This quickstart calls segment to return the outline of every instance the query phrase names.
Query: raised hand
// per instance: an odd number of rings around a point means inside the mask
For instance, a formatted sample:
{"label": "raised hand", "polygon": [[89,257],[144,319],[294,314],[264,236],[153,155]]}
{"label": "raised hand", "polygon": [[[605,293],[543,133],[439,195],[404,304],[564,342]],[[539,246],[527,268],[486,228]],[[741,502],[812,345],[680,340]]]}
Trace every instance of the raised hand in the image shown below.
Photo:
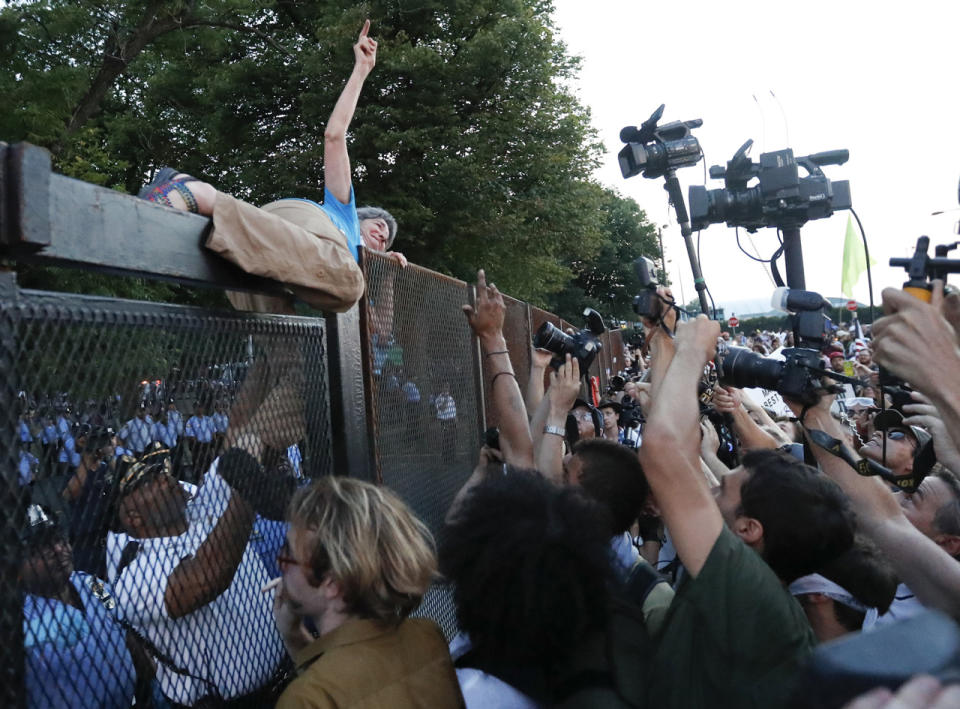
{"label": "raised hand", "polygon": [[721,329],[719,323],[708,318],[701,314],[697,318],[678,325],[675,342],[678,354],[683,350],[695,353],[703,364],[715,356],[717,338],[720,334]]}
{"label": "raised hand", "polygon": [[555,372],[551,372],[551,384],[547,392],[553,411],[570,411],[580,391],[580,378],[579,361],[567,353],[565,363]]}
{"label": "raised hand", "polygon": [[368,35],[371,20],[367,19],[361,31],[357,42],[353,47],[355,58],[355,70],[359,70],[365,78],[371,72],[374,67],[376,62],[377,42]]}
{"label": "raised hand", "polygon": [[494,284],[487,285],[484,270],[478,270],[475,304],[472,306],[468,304],[461,306],[472,330],[481,340],[502,337],[502,332],[506,309],[502,296]]}

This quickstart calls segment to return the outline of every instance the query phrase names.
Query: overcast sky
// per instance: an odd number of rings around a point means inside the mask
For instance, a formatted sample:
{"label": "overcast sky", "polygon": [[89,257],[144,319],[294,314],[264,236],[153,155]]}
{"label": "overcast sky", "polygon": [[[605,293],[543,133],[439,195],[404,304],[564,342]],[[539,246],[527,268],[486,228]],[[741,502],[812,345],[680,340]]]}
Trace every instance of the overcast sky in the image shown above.
{"label": "overcast sky", "polygon": [[[687,302],[695,296],[684,245],[661,180],[623,179],[617,161],[620,128],[642,123],[661,102],[667,104],[662,122],[703,118],[703,126],[696,130],[708,165],[724,164],[749,137],[755,141],[751,156],[756,161],[763,152],[792,147],[796,156],[844,147],[851,153],[848,164],[823,169],[830,179],[849,179],[853,205],[864,224],[872,256],[875,298],[883,287],[903,285],[904,273],[887,266],[889,257],[911,255],[918,236],[927,234],[933,245],[956,240],[960,153],[957,30],[960,25],[960,2],[917,0],[908,4],[843,0],[791,3],[745,0],[673,3],[636,0],[556,0],[555,18],[563,42],[584,61],[575,91],[592,113],[592,121],[606,149],[597,180],[638,201],[654,224],[668,224],[663,240],[676,296],[680,279]],[[704,277],[719,307],[747,299],[768,300],[773,286],[762,265],[751,261],[737,249],[734,230],[718,223],[701,232],[701,255]],[[807,287],[828,296],[840,296],[842,251],[848,212],[806,224],[802,232]],[[748,238],[740,230],[743,247],[766,258],[776,249],[776,231],[766,228]],[[704,184],[702,164],[678,172],[685,196],[690,184]],[[855,298],[868,301],[866,273],[855,288]],[[708,188],[722,187],[722,180],[707,180]]]}

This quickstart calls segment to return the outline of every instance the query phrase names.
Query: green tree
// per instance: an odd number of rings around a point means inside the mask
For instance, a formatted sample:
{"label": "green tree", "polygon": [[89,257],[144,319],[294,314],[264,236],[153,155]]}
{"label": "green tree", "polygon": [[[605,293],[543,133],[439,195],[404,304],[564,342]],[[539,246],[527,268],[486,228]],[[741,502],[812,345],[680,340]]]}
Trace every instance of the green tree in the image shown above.
{"label": "green tree", "polygon": [[[585,307],[592,307],[608,318],[632,321],[638,319],[632,308],[632,300],[642,287],[633,263],[642,255],[652,260],[659,266],[658,242],[655,228],[647,222],[645,214],[634,200],[622,197],[612,190],[595,187],[599,204],[599,213],[603,221],[601,228],[606,237],[597,252],[587,259],[574,260],[568,264],[575,276],[562,291],[552,298],[550,305],[555,312],[576,325],[583,319],[581,313]],[[663,278],[658,272],[655,277]]]}
{"label": "green tree", "polygon": [[[11,3],[0,12],[0,89],[13,109],[0,114],[0,137],[8,141],[27,140],[51,148],[61,173],[133,192],[156,165],[173,164],[256,204],[283,196],[322,197],[323,126],[352,64],[351,46],[364,17],[370,16],[379,46],[378,66],[367,82],[353,125],[350,145],[358,203],[382,204],[400,219],[398,247],[416,263],[468,280],[483,265],[505,292],[544,306],[576,276],[588,298],[599,298],[608,286],[619,292],[632,287],[624,275],[608,283],[589,273],[592,258],[618,259],[624,226],[604,211],[622,207],[590,179],[599,151],[587,111],[565,87],[579,65],[555,35],[551,0],[424,0],[414,5],[390,1],[310,3],[281,0],[40,0]],[[621,218],[638,220],[642,213],[632,207]]]}

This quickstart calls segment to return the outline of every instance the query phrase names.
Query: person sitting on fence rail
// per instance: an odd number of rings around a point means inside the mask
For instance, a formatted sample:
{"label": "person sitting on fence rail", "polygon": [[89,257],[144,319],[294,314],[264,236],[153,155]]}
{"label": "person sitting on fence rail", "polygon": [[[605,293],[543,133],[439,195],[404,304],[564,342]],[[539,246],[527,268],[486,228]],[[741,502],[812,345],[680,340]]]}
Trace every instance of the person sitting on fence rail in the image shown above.
{"label": "person sitting on fence rail", "polygon": [[247,452],[234,447],[214,462],[199,488],[180,483],[173,475],[169,451],[156,449],[139,459],[124,459],[117,473],[116,530],[108,536],[108,572],[116,593],[120,617],[136,631],[157,664],[157,677],[164,696],[180,705],[193,706],[202,701],[249,700],[253,706],[269,703],[269,685],[283,658],[283,645],[272,620],[271,599],[260,592],[270,577],[251,540],[256,506],[259,510],[275,485],[252,487],[251,481],[264,479],[259,463]]}
{"label": "person sitting on fence rail", "polygon": [[[140,196],[151,201],[212,217],[214,227],[204,245],[248,272],[287,283],[296,296],[318,309],[340,312],[350,309],[364,293],[364,277],[358,265],[360,245],[376,251],[387,251],[396,236],[396,221],[387,211],[372,207],[356,208],[346,136],[364,81],[376,63],[377,42],[367,35],[371,22],[367,19],[354,47],[355,62],[353,71],[336,103],[325,130],[324,167],[324,201],[322,205],[306,199],[282,199],[257,208],[218,191],[211,185],[169,168],[160,171],[154,181],[141,190]],[[230,299],[241,309],[275,312],[276,303],[264,308],[265,302],[254,297],[235,296]],[[403,267],[407,262],[401,253],[393,256]]]}
{"label": "person sitting on fence rail", "polygon": [[[462,707],[463,702],[443,635],[432,620],[407,617],[418,606],[434,575],[436,564],[431,533],[391,491],[361,481],[329,475],[298,491],[288,507],[288,539],[277,558],[282,572],[274,607],[275,620],[299,674],[279,698],[278,709],[305,707],[359,707],[401,709],[417,707],[439,709]],[[311,618],[320,637],[308,632],[304,621]]]}

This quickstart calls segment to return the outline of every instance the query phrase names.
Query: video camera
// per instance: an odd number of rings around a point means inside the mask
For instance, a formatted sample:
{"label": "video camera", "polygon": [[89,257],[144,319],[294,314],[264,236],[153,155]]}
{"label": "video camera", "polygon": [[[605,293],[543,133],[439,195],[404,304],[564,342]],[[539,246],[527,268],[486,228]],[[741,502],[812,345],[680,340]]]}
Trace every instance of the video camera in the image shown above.
{"label": "video camera", "polygon": [[824,312],[831,305],[821,296],[815,292],[784,288],[777,288],[774,293],[772,306],[789,313],[796,347],[783,350],[784,361],[767,358],[744,348],[731,347],[717,354],[718,377],[721,383],[741,388],[757,387],[774,390],[786,397],[808,405],[815,404],[824,388],[821,379],[826,376],[841,382],[859,384],[858,380],[838,374],[825,368],[820,351],[830,343],[831,320]]}
{"label": "video camera", "polygon": [[691,129],[702,126],[702,120],[676,121],[658,127],[657,123],[661,118],[666,105],[662,103],[639,129],[635,126],[626,126],[620,132],[620,140],[626,144],[617,156],[624,179],[642,173],[645,178],[654,179],[662,176],[671,170],[696,164],[703,155],[698,140],[690,134]]}
{"label": "video camera", "polygon": [[603,348],[599,338],[606,330],[602,317],[597,311],[587,307],[583,313],[588,326],[571,336],[548,321],[543,323],[533,337],[533,347],[549,350],[555,355],[549,366],[557,369],[565,363],[565,356],[569,354],[578,360],[581,376],[588,377],[588,370],[597,354]]}
{"label": "video camera", "polygon": [[[725,222],[732,227],[742,227],[751,232],[763,227],[798,228],[808,221],[828,217],[836,210],[850,209],[852,205],[848,181],[830,181],[819,167],[831,164],[844,164],[850,155],[847,150],[836,150],[795,158],[791,148],[762,154],[758,162],[753,162],[747,155],[754,141],[748,140],[725,166],[711,166],[709,172],[712,179],[724,178],[725,188],[708,190],[703,186],[690,186],[689,193],[691,228],[697,231],[715,223]],[[801,178],[798,169],[801,165],[810,174]],[[755,176],[759,182],[751,187],[746,186]]]}

